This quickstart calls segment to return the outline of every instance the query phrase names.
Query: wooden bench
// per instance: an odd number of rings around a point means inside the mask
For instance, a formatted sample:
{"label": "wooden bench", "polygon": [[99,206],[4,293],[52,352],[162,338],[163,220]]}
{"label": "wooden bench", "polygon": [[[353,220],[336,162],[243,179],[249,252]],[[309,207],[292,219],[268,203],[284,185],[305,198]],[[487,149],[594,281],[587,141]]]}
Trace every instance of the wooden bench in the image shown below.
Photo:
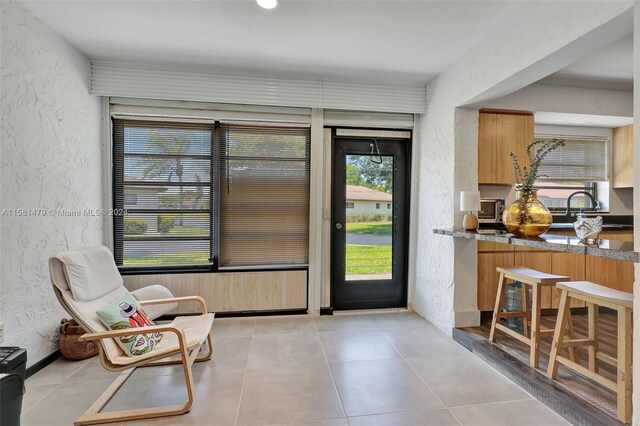
{"label": "wooden bench", "polygon": [[[617,413],[618,419],[626,423],[631,422],[632,364],[632,320],[633,294],[613,289],[586,281],[557,283],[557,288],[561,290],[561,296],[547,374],[552,379],[557,378],[558,364],[563,364],[568,368],[593,380],[617,394]],[[617,311],[618,324],[617,329],[617,357],[610,356],[599,351],[598,342],[598,306],[603,306]],[[570,310],[571,299],[583,300],[587,303],[588,311],[588,337],[584,339],[564,339],[567,328],[571,327]],[[561,351],[565,347],[588,347],[588,368],[581,365],[574,359],[568,359],[560,355]],[[598,360],[617,367],[617,378],[614,382],[598,373]]]}
{"label": "wooden bench", "polygon": [[[513,267],[499,267],[495,269],[500,274],[490,334],[490,341],[495,342],[496,336],[496,331],[500,331],[522,342],[530,347],[530,365],[536,369],[539,365],[539,345],[540,337],[544,335],[550,336],[554,333],[554,329],[541,329],[541,291],[543,286],[555,286],[557,282],[570,280],[568,276],[555,275],[546,273],[520,266]],[[507,279],[513,283],[522,282],[522,298],[523,312],[502,312]],[[500,318],[523,317],[523,335],[500,323]],[[531,308],[529,308],[527,286],[531,286],[532,290]],[[570,355],[574,360],[575,354],[572,350]]]}

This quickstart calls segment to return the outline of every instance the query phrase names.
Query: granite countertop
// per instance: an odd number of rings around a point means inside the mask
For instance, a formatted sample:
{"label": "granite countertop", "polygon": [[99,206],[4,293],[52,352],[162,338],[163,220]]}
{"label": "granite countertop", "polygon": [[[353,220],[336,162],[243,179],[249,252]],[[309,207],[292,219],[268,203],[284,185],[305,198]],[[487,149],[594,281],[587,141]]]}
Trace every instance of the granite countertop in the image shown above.
{"label": "granite countertop", "polygon": [[488,241],[554,251],[566,252],[629,261],[638,263],[640,260],[640,255],[634,251],[634,243],[625,241],[600,239],[596,244],[588,245],[581,242],[577,237],[546,234],[536,238],[524,238],[516,237],[503,231],[490,230],[468,231],[461,228],[454,228],[452,229],[434,229],[433,233],[453,237]]}

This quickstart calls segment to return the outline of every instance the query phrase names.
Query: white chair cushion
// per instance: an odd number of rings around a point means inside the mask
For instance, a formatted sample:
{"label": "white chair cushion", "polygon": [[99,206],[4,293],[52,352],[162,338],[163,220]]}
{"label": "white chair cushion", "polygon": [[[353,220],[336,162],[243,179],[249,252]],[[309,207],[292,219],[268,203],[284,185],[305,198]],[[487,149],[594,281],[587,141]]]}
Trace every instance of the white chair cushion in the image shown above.
{"label": "white chair cushion", "polygon": [[113,256],[107,247],[101,246],[75,251],[69,251],[61,253],[55,256],[63,265],[63,269],[67,284],[75,300],[79,302],[95,300],[123,286],[123,281],[116,266]]}
{"label": "white chair cushion", "polygon": [[[151,285],[132,291],[131,294],[139,301],[143,301],[161,299],[169,299],[174,297],[170,290],[161,285]],[[149,305],[144,306],[144,310],[149,318],[153,320],[163,315],[171,312],[178,307],[178,303],[171,303],[167,304]]]}

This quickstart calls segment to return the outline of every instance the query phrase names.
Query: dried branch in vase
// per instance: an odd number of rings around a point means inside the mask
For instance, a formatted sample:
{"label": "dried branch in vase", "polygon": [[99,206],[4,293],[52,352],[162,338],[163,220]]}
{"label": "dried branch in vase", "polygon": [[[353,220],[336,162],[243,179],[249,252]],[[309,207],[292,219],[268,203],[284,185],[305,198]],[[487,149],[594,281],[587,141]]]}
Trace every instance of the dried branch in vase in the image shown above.
{"label": "dried branch in vase", "polygon": [[553,139],[549,140],[536,140],[526,147],[526,154],[529,164],[521,166],[519,157],[512,152],[510,154],[512,161],[516,183],[522,190],[528,190],[532,189],[537,179],[547,176],[539,174],[539,169],[545,157],[551,152],[561,146],[565,146],[565,140],[561,139]]}

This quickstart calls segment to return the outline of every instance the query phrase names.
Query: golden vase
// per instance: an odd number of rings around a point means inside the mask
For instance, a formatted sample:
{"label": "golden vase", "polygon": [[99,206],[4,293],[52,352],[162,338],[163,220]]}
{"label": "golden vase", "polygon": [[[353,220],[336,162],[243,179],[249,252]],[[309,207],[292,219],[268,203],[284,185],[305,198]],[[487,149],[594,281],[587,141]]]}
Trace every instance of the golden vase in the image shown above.
{"label": "golden vase", "polygon": [[508,232],[520,237],[536,237],[542,235],[550,228],[553,221],[552,215],[544,205],[537,199],[537,189],[530,188],[524,189],[520,185],[516,185],[516,200],[507,207],[503,214],[503,222]]}

